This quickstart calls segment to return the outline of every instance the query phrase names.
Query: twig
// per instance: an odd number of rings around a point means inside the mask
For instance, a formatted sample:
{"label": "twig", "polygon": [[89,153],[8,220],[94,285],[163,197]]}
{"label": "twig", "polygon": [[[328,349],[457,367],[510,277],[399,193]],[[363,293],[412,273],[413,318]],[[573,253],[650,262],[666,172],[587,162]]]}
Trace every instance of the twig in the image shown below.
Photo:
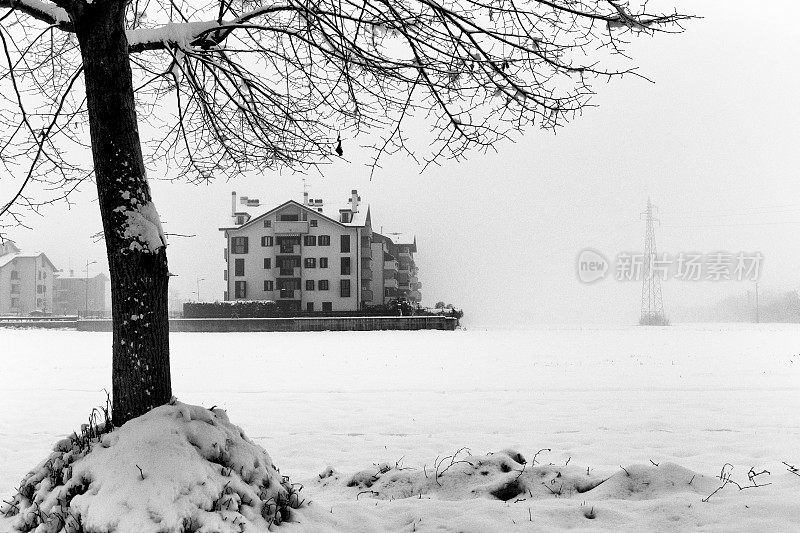
{"label": "twig", "polygon": [[545,449],[541,449],[538,451],[536,453],[533,457],[531,464],[534,465],[536,464],[536,459],[539,454],[544,451],[551,452],[551,449],[547,448]]}

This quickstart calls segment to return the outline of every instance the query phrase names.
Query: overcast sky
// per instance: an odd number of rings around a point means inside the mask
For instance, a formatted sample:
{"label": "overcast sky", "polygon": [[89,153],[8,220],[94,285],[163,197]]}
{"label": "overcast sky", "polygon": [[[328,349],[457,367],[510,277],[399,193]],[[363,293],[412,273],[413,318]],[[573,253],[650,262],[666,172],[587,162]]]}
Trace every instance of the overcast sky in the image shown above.
{"label": "overcast sky", "polygon": [[[372,208],[373,226],[389,231],[401,230],[416,234],[423,300],[430,305],[441,299],[464,307],[471,325],[510,323],[577,322],[635,323],[638,319],[641,284],[608,279],[589,286],[577,281],[575,261],[581,248],[594,248],[612,259],[618,252],[643,250],[644,224],[638,219],[649,195],[660,208],[662,225],[655,229],[659,250],[669,252],[759,251],[764,255],[761,288],[789,289],[798,287],[800,200],[797,170],[800,159],[797,54],[800,37],[796,27],[800,9],[794,2],[769,2],[769,7],[734,1],[659,2],[706,18],[689,23],[685,34],[642,38],[628,48],[640,68],[655,84],[634,78],[596,83],[596,105],[556,134],[532,129],[516,142],[500,144],[496,154],[474,154],[467,162],[445,163],[420,175],[419,169],[400,157],[388,160],[372,180],[356,153],[350,162],[342,160],[308,177],[311,196],[343,204],[353,187]],[[267,206],[302,197],[302,175],[274,173],[206,186],[153,182],[154,198],[168,232],[197,235],[170,239],[169,260],[173,287],[185,297],[192,297],[199,277],[204,301],[223,298],[224,241],[218,228],[228,224],[231,191],[259,199]],[[98,206],[88,185],[74,197],[74,208],[54,207],[26,220],[34,229],[12,232],[17,244],[26,251],[43,250],[59,268],[84,270],[87,261],[100,261],[90,267],[90,275],[105,268],[104,247],[90,237],[101,229]],[[667,313],[679,305],[695,305],[753,288],[746,282],[684,282],[671,279],[662,285]]]}

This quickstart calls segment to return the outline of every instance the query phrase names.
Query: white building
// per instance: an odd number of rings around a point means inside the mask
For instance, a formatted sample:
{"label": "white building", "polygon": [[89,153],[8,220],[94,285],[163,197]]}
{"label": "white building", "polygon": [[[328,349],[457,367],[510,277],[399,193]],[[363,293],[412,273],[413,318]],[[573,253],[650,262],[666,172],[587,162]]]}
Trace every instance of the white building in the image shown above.
{"label": "white building", "polygon": [[[290,200],[256,217],[238,209],[236,192],[232,193],[232,226],[220,228],[226,239],[224,279],[228,282],[224,300],[274,300],[282,309],[292,311],[355,311],[367,306],[384,304],[394,297],[387,297],[385,289],[385,260],[389,247],[384,238],[374,240],[369,205],[362,204],[357,192],[353,189],[346,208],[340,209],[335,217],[326,215],[324,204],[321,199],[309,199],[305,192],[303,204]],[[259,202],[243,197],[240,204],[255,206]],[[390,287],[397,288],[397,280],[391,274],[388,281]],[[389,260],[389,268],[398,262]]]}
{"label": "white building", "polygon": [[49,314],[53,312],[53,281],[56,268],[44,253],[24,253],[11,241],[6,241],[0,245],[0,315],[26,315],[36,312]]}

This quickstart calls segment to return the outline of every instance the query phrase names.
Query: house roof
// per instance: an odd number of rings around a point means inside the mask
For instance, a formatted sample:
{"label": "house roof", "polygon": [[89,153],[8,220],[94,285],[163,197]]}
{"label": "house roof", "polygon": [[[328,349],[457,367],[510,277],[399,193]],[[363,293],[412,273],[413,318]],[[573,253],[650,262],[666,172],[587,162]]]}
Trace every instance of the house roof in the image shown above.
{"label": "house roof", "polygon": [[53,264],[45,254],[40,252],[32,253],[26,253],[19,252],[15,253],[6,254],[0,257],[0,267],[4,267],[12,262],[16,259],[21,258],[41,258],[48,263],[53,270],[57,270]]}

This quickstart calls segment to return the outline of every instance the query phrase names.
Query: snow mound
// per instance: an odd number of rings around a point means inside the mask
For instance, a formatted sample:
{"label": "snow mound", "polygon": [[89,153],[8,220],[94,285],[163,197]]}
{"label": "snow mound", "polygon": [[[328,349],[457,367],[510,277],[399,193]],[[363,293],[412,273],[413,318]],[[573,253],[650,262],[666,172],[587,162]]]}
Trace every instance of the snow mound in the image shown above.
{"label": "snow mound", "polygon": [[286,476],[282,477],[265,450],[248,439],[240,428],[230,423],[225,411],[175,402],[154,409],[114,430],[87,440],[76,435],[58,442],[49,457],[24,477],[15,498],[0,511],[14,518],[12,526],[16,531],[41,533],[114,532],[124,533],[189,532],[239,533],[246,530],[264,530],[289,518],[289,512],[303,503]]}
{"label": "snow mound", "polygon": [[346,477],[329,468],[320,474],[316,483],[322,488],[339,484],[357,491],[356,496],[387,500],[427,497],[451,501],[478,498],[512,501],[578,497],[584,500],[648,500],[683,492],[707,495],[719,486],[719,480],[696,473],[674,464],[666,463],[659,465],[632,465],[605,477],[595,474],[588,468],[570,465],[541,464],[534,466],[529,465],[523,456],[514,450],[503,451],[479,456],[463,451],[435,461],[433,467],[424,466],[422,470],[383,463]]}

